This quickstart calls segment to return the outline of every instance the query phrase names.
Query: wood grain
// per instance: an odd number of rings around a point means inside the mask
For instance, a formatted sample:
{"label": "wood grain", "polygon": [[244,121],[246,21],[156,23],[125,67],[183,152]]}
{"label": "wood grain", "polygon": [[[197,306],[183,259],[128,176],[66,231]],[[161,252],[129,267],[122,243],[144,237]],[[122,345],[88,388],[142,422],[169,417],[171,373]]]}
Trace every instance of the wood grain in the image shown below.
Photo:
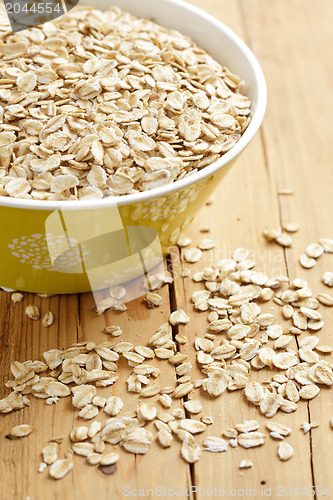
{"label": "wood grain", "polygon": [[[298,264],[298,257],[305,249],[307,245],[321,238],[332,237],[333,229],[333,190],[332,149],[330,128],[314,126],[314,122],[319,118],[322,124],[330,122],[333,105],[333,95],[330,82],[333,74],[333,61],[329,55],[333,42],[333,34],[330,21],[333,14],[333,4],[328,1],[320,2],[320,12],[318,2],[288,2],[272,1],[269,6],[259,0],[243,1],[244,10],[255,51],[260,59],[266,76],[271,97],[266,118],[263,129],[268,167],[279,189],[290,188],[295,190],[294,196],[279,196],[282,224],[293,220],[300,224],[300,230],[294,238],[293,250],[286,252],[287,271],[291,278],[298,276],[308,280],[315,293],[330,291],[320,282],[324,272],[333,268],[331,255],[322,255],[314,269],[305,270]],[[333,433],[329,425],[333,412],[333,392],[324,388],[320,395],[320,405],[317,399],[309,403],[309,415],[312,421],[320,423],[319,427],[311,432],[312,465],[315,486],[323,488],[324,494],[332,483],[329,470],[333,459]],[[333,313],[327,307],[324,311],[325,327],[318,333],[322,343],[332,345],[333,335]],[[261,29],[264,22],[267,29]],[[327,356],[328,360],[332,361],[332,356]]]}
{"label": "wood grain", "polygon": [[[262,66],[268,83],[268,111],[261,131],[216,192],[212,204],[203,208],[187,234],[196,242],[207,235],[200,234],[200,227],[210,226],[210,235],[218,243],[215,249],[205,253],[201,267],[231,254],[234,247],[243,246],[252,249],[259,268],[270,275],[281,273],[306,278],[316,293],[329,290],[320,283],[323,272],[332,269],[332,255],[322,255],[314,269],[307,271],[301,268],[297,260],[308,244],[322,237],[333,237],[333,182],[331,129],[333,61],[331,56],[333,5],[331,0],[215,0],[190,0],[196,5],[213,14],[233,29],[252,47]],[[262,489],[271,488],[270,497],[277,498],[280,490],[282,497],[312,499],[311,484],[325,489],[332,485],[333,435],[328,423],[333,416],[333,391],[324,388],[318,397],[308,405],[303,402],[295,414],[278,414],[274,420],[284,423],[294,429],[288,441],[294,446],[295,457],[285,465],[277,457],[277,443],[268,437],[264,447],[254,450],[233,449],[223,454],[203,453],[202,459],[191,468],[179,457],[179,442],[169,450],[163,450],[154,442],[147,456],[137,457],[123,451],[115,474],[107,476],[85,465],[82,457],[76,457],[74,472],[58,483],[37,472],[41,449],[49,438],[67,435],[75,419],[67,399],[52,406],[34,400],[31,406],[22,411],[0,417],[1,448],[0,477],[2,481],[0,499],[29,500],[92,500],[98,496],[99,500],[124,499],[124,486],[142,490],[159,486],[172,489],[194,487],[222,489],[229,495],[231,490],[248,490],[247,496],[262,497]],[[189,344],[180,347],[194,363],[193,379],[200,375],[193,352],[193,340],[206,331],[206,315],[193,310],[190,300],[191,291],[200,287],[181,275],[182,269],[200,266],[183,263],[181,253],[173,247],[170,261],[175,280],[172,286],[162,288],[163,306],[151,311],[138,299],[128,304],[128,311],[122,314],[110,312],[100,317],[92,312],[93,300],[91,294],[43,299],[26,293],[23,303],[13,304],[8,293],[0,292],[0,398],[7,394],[4,383],[8,377],[10,362],[14,360],[40,359],[45,350],[58,347],[65,348],[78,341],[87,340],[101,342],[107,339],[101,331],[105,325],[117,324],[123,329],[126,340],[144,345],[162,322],[166,321],[171,311],[180,307],[188,311],[192,321],[177,329],[189,337]],[[215,422],[205,435],[220,436],[224,429],[248,418],[258,419],[262,430],[266,421],[235,391],[213,401],[200,391],[204,407],[202,415],[214,416]],[[291,221],[300,224],[300,231],[295,235],[292,249],[285,251],[275,245],[268,245],[261,236],[262,227],[272,224],[284,224]],[[28,319],[24,312],[26,305],[36,303],[44,314],[50,309],[55,315],[55,323],[48,329]],[[127,410],[136,407],[137,396],[121,392],[129,372],[125,362],[119,365],[120,381],[112,387],[112,394],[121,394]],[[13,425],[24,422],[34,424],[39,431],[20,441],[9,441],[3,438]],[[329,308],[322,308],[326,325],[319,333],[322,344],[333,344],[333,315]],[[162,386],[174,385],[176,380],[174,369],[167,362],[159,363]],[[321,424],[306,436],[299,428],[300,423],[309,419]],[[241,471],[237,467],[242,458],[249,458],[255,463],[252,469]],[[279,195],[279,191],[286,188],[295,190],[292,196]],[[61,448],[62,453],[68,449],[69,443],[66,438]],[[191,495],[194,500],[201,498],[198,492]],[[261,378],[265,375],[260,372],[251,376]],[[318,492],[317,498],[330,496]]]}

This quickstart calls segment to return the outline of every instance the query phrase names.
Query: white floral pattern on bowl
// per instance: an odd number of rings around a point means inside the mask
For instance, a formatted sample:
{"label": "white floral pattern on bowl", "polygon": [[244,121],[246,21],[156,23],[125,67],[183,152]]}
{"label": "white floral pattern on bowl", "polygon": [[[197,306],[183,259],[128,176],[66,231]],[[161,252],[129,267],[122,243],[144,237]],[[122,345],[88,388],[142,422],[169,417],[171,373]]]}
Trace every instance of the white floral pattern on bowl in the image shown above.
{"label": "white floral pattern on bowl", "polygon": [[[49,247],[53,249],[53,254],[59,255],[57,262],[57,266],[66,266],[70,267],[75,266],[84,260],[84,257],[88,255],[88,251],[83,248],[81,243],[79,248],[75,239],[71,238],[67,239],[64,235],[55,237],[51,234],[34,234],[27,236],[22,236],[13,240],[8,246],[11,250],[11,254],[19,259],[21,263],[27,264],[38,270],[58,271],[53,266],[50,259],[49,251]],[[72,248],[69,252],[68,248],[69,244]]]}

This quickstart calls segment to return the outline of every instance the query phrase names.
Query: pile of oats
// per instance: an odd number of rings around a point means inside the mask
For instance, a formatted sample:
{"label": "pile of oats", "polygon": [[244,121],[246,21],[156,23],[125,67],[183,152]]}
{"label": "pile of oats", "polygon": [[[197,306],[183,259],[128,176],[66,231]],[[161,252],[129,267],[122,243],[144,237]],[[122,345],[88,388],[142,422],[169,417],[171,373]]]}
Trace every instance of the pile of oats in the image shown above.
{"label": "pile of oats", "polygon": [[[196,337],[192,345],[203,377],[194,379],[192,375],[192,363],[180,347],[189,341],[178,329],[178,325],[192,326],[190,309],[172,311],[168,323],[163,323],[144,346],[117,339],[124,333],[117,325],[107,326],[103,332],[111,336],[111,340],[98,344],[91,342],[78,343],[65,350],[53,349],[44,353],[42,361],[12,362],[11,367],[13,378],[5,384],[12,392],[0,402],[0,413],[7,413],[31,405],[31,397],[45,399],[46,404],[56,404],[62,397],[71,397],[77,420],[69,431],[68,448],[63,457],[59,456],[59,443],[53,438],[45,445],[38,470],[42,472],[48,467],[51,478],[60,479],[73,469],[73,454],[84,457],[89,465],[109,466],[117,463],[120,454],[114,448],[117,444],[129,453],[146,454],[155,438],[162,448],[168,448],[180,441],[180,453],[185,461],[192,464],[199,460],[203,452],[222,453],[239,446],[246,449],[265,445],[267,434],[259,430],[259,423],[255,420],[244,421],[224,430],[221,436],[210,435],[200,440],[200,435],[212,429],[215,421],[211,416],[203,414],[203,393],[215,399],[235,390],[243,392],[246,400],[268,419],[283,413],[295,412],[301,402],[316,398],[322,389],[333,386],[333,366],[328,357],[333,351],[332,346],[321,344],[320,333],[325,324],[322,312],[333,306],[333,297],[325,292],[315,296],[307,281],[297,278],[290,283],[286,276],[269,277],[258,269],[247,248],[237,248],[231,256],[192,274],[192,279],[199,288],[192,293],[191,301],[196,311],[207,315],[207,331]],[[276,454],[281,461],[291,460],[294,453],[292,446],[286,440],[293,431],[278,421],[267,420],[266,428],[271,439],[278,442]],[[137,394],[138,402],[135,410],[127,410],[121,397],[113,394],[111,386],[118,382],[118,362],[125,359],[130,372],[126,381],[126,391]],[[164,361],[174,366],[176,375],[175,385],[164,387],[159,364]],[[11,439],[28,436],[34,429],[26,423],[13,429],[7,436]],[[145,297],[148,307],[160,307],[163,298],[151,290]],[[299,426],[305,434],[319,426],[317,422],[304,422]],[[277,315],[265,312],[268,305],[279,305],[283,327]],[[192,258],[198,246],[184,251],[185,262],[198,262]],[[171,280],[155,279],[152,287],[154,291]],[[250,468],[253,464],[248,460],[242,460],[238,468]],[[188,246],[192,241],[182,238],[179,246]],[[257,371],[264,371],[264,381],[258,381]],[[122,394],[125,388],[118,388],[118,394]],[[330,241],[325,239],[326,252]]]}
{"label": "pile of oats", "polygon": [[0,137],[0,195],[35,200],[62,200],[93,199],[130,194],[155,188],[183,178],[214,162],[237,143],[250,121],[250,99],[242,94],[243,83],[240,78],[218,63],[190,39],[176,31],[166,29],[148,20],[136,18],[114,6],[104,13],[94,8],[80,7],[54,21],[41,26],[13,34],[3,22],[0,26],[0,108],[1,114]]}

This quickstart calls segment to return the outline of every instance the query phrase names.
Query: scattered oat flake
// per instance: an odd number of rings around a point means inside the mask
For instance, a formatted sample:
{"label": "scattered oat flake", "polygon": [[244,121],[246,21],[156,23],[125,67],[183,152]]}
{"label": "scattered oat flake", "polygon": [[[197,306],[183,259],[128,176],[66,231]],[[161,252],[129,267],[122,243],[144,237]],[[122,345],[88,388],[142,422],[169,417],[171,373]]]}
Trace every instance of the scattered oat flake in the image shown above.
{"label": "scattered oat flake", "polygon": [[43,460],[45,464],[50,465],[54,463],[58,458],[58,444],[55,442],[48,442],[42,451]]}
{"label": "scattered oat flake", "polygon": [[54,321],[54,316],[52,312],[48,311],[45,315],[42,320],[42,324],[44,327],[48,327],[52,325]]}
{"label": "scattered oat flake", "polygon": [[107,334],[113,337],[117,337],[122,335],[122,331],[120,327],[119,326],[111,325],[109,326],[105,326],[102,331]]}
{"label": "scattered oat flake", "polygon": [[315,422],[307,422],[305,421],[300,424],[301,431],[302,429],[304,433],[305,434],[311,430],[312,428],[316,428],[319,427],[319,423]]}
{"label": "scattered oat flake", "polygon": [[170,432],[165,429],[160,429],[157,434],[157,438],[162,447],[167,448],[171,446],[173,439],[171,432]]}
{"label": "scattered oat flake", "polygon": [[289,436],[291,433],[291,429],[284,425],[277,422],[273,422],[271,421],[266,423],[266,428],[272,432],[278,433],[280,435],[284,437]]}
{"label": "scattered oat flake", "polygon": [[241,247],[234,250],[232,257],[235,261],[239,263],[247,259],[249,255],[249,250],[245,248],[241,248]]}
{"label": "scattered oat flake", "polygon": [[25,437],[29,435],[33,432],[34,428],[33,426],[25,424],[21,424],[16,426],[12,428],[10,432],[6,437],[9,439],[15,439]]}
{"label": "scattered oat flake", "polygon": [[321,293],[317,295],[317,300],[322,304],[329,307],[333,307],[333,296],[330,295],[325,293]]}
{"label": "scattered oat flake", "polygon": [[177,334],[175,336],[175,341],[180,344],[183,345],[187,343],[188,339],[185,335]]}
{"label": "scattered oat flake", "polygon": [[277,354],[274,356],[273,361],[274,366],[281,369],[287,369],[297,364],[298,361],[296,355],[292,353],[284,352],[283,353]]}
{"label": "scattered oat flake", "polygon": [[87,457],[87,463],[91,465],[98,465],[100,463],[101,459],[101,454],[97,453],[93,452],[95,453],[90,453]]}
{"label": "scattered oat flake", "polygon": [[213,452],[223,452],[227,451],[229,446],[227,441],[222,438],[216,437],[209,437],[204,440],[202,445],[204,450],[206,451]]}
{"label": "scattered oat flake", "polygon": [[333,352],[333,347],[328,345],[327,345],[320,344],[315,346],[315,350],[319,352],[324,354],[328,354],[332,352]]}
{"label": "scattered oat flake", "polygon": [[124,304],[119,302],[118,300],[111,297],[107,297],[99,302],[97,307],[94,307],[93,310],[99,315],[101,315],[108,310],[111,309],[115,311],[124,312],[127,310],[127,306]]}
{"label": "scattered oat flake", "polygon": [[265,441],[265,436],[263,433],[259,432],[249,432],[247,433],[243,433],[238,436],[238,444],[243,447],[245,448],[249,448],[256,447],[263,445]]}
{"label": "scattered oat flake", "polygon": [[287,234],[286,233],[282,233],[276,237],[275,240],[280,246],[285,247],[291,247],[293,242],[292,238]]}
{"label": "scattered oat flake", "polygon": [[310,258],[318,259],[323,253],[324,251],[323,246],[318,243],[313,243],[309,245],[308,246],[305,251],[306,255]]}
{"label": "scattered oat flake", "polygon": [[178,247],[183,248],[189,246],[192,242],[191,238],[185,236],[181,236],[178,240],[177,242],[177,246],[180,246]]}
{"label": "scattered oat flake", "polygon": [[259,426],[259,425],[258,421],[254,420],[250,420],[246,421],[241,422],[243,423],[237,424],[235,425],[235,429],[240,433],[245,433],[254,431],[258,430]]}
{"label": "scattered oat flake", "polygon": [[272,439],[280,440],[284,440],[284,436],[283,436],[277,432],[276,431],[272,431],[271,433],[270,431],[270,437],[274,438]]}
{"label": "scattered oat flake", "polygon": [[281,461],[286,461],[293,457],[294,452],[292,446],[288,443],[284,441],[280,443],[278,449],[278,455]]}
{"label": "scattered oat flake", "polygon": [[181,309],[175,311],[170,314],[169,321],[171,324],[172,325],[184,324],[188,323],[190,319],[188,315]]}
{"label": "scattered oat flake", "polygon": [[77,455],[86,457],[92,453],[94,452],[94,444],[92,443],[84,442],[80,442],[78,443],[74,443],[72,446],[72,451]]}
{"label": "scattered oat flake", "polygon": [[239,465],[239,469],[243,469],[246,468],[244,469],[251,468],[253,466],[253,462],[251,460],[247,459],[243,459],[243,461],[242,459]]}
{"label": "scattered oat flake", "polygon": [[152,292],[148,292],[144,298],[144,300],[147,304],[149,308],[153,308],[158,307],[162,305],[163,299],[159,294]]}
{"label": "scattered oat flake", "polygon": [[323,283],[327,286],[329,287],[333,287],[333,272],[328,271],[326,272],[325,272],[322,278]]}
{"label": "scattered oat flake", "polygon": [[193,437],[194,436],[188,435],[184,440],[182,444],[181,453],[182,457],[189,463],[194,463],[198,461],[201,455],[201,450],[200,446],[196,443]]}
{"label": "scattered oat flake", "polygon": [[270,242],[276,240],[276,239],[280,234],[281,236],[282,231],[281,227],[277,226],[267,226],[263,231],[262,235]]}
{"label": "scattered oat flake", "polygon": [[264,396],[264,390],[262,386],[259,382],[253,381],[255,382],[249,382],[246,384],[244,392],[247,399],[249,401],[254,404],[258,404],[259,403],[263,400]]}
{"label": "scattered oat flake", "polygon": [[40,317],[40,312],[38,306],[34,305],[28,305],[26,308],[26,314],[30,319],[34,320],[38,320]]}
{"label": "scattered oat flake", "polygon": [[300,263],[303,268],[308,269],[312,268],[316,265],[316,261],[314,258],[310,257],[305,253],[302,253],[299,259]]}
{"label": "scattered oat flake", "polygon": [[60,459],[55,461],[51,466],[49,472],[50,476],[55,479],[61,479],[69,473],[73,468],[73,460],[70,458],[66,458],[64,459]]}
{"label": "scattered oat flake", "polygon": [[140,396],[145,398],[152,397],[156,395],[160,392],[160,387],[158,386],[150,386],[145,388],[140,392]]}
{"label": "scattered oat flake", "polygon": [[19,293],[20,292],[16,292],[11,295],[11,299],[14,303],[18,303],[22,302],[23,298],[24,298],[23,294]]}
{"label": "scattered oat flake", "polygon": [[198,248],[203,251],[206,251],[212,249],[216,246],[214,241],[210,239],[201,239],[198,244]]}
{"label": "scattered oat flake", "polygon": [[44,462],[40,462],[38,468],[38,472],[41,473],[47,468],[47,464]]}
{"label": "scattered oat flake", "polygon": [[308,384],[310,385],[306,385],[300,389],[299,394],[302,399],[309,400],[313,399],[319,394],[320,390],[318,386],[314,384]]}
{"label": "scattered oat flake", "polygon": [[115,452],[108,452],[110,453],[106,453],[102,454],[100,461],[100,465],[104,466],[108,465],[112,465],[119,461],[119,454]]}
{"label": "scattered oat flake", "polygon": [[202,251],[198,248],[190,248],[184,252],[184,258],[186,262],[191,263],[195,263],[199,261],[201,259],[202,255]]}
{"label": "scattered oat flake", "polygon": [[299,225],[297,223],[291,222],[284,225],[284,230],[288,232],[293,233],[297,232],[299,229]]}
{"label": "scattered oat flake", "polygon": [[184,406],[187,411],[192,414],[199,414],[202,410],[202,405],[200,401],[198,400],[189,400],[184,403]]}
{"label": "scattered oat flake", "polygon": [[210,416],[204,416],[200,418],[202,419],[201,420],[204,424],[209,425],[213,425],[214,423],[214,417]]}
{"label": "scattered oat flake", "polygon": [[195,434],[200,433],[205,431],[207,427],[204,423],[197,420],[191,419],[182,419],[179,424],[180,428],[192,434]]}
{"label": "scattered oat flake", "polygon": [[139,407],[137,411],[138,416],[142,418],[147,421],[151,421],[155,419],[157,415],[157,410],[153,404],[149,403],[144,403],[139,406]]}
{"label": "scattered oat flake", "polygon": [[333,239],[323,238],[319,240],[319,242],[323,248],[326,253],[333,253]]}
{"label": "scattered oat flake", "polygon": [[236,429],[232,428],[231,428],[223,431],[223,435],[228,438],[237,438],[238,434],[238,431]]}

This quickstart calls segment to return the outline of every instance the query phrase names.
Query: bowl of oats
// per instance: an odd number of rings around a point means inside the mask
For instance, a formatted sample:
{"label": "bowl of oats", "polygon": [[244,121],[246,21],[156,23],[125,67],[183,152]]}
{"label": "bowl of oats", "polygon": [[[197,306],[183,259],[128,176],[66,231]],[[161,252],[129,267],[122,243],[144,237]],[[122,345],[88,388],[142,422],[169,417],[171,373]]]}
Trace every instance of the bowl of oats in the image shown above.
{"label": "bowl of oats", "polygon": [[99,278],[97,288],[109,286],[119,277],[134,278],[146,254],[149,267],[153,265],[159,253],[166,254],[211,195],[260,127],[266,107],[266,84],[261,68],[252,52],[238,36],[218,20],[185,2],[174,0],[150,1],[115,0],[115,6],[110,7],[102,0],[95,0],[93,7],[83,5],[52,21],[28,30],[12,33],[5,16],[0,16],[0,149],[1,285],[8,288],[41,293],[76,293],[93,289],[87,268],[108,279]]}

